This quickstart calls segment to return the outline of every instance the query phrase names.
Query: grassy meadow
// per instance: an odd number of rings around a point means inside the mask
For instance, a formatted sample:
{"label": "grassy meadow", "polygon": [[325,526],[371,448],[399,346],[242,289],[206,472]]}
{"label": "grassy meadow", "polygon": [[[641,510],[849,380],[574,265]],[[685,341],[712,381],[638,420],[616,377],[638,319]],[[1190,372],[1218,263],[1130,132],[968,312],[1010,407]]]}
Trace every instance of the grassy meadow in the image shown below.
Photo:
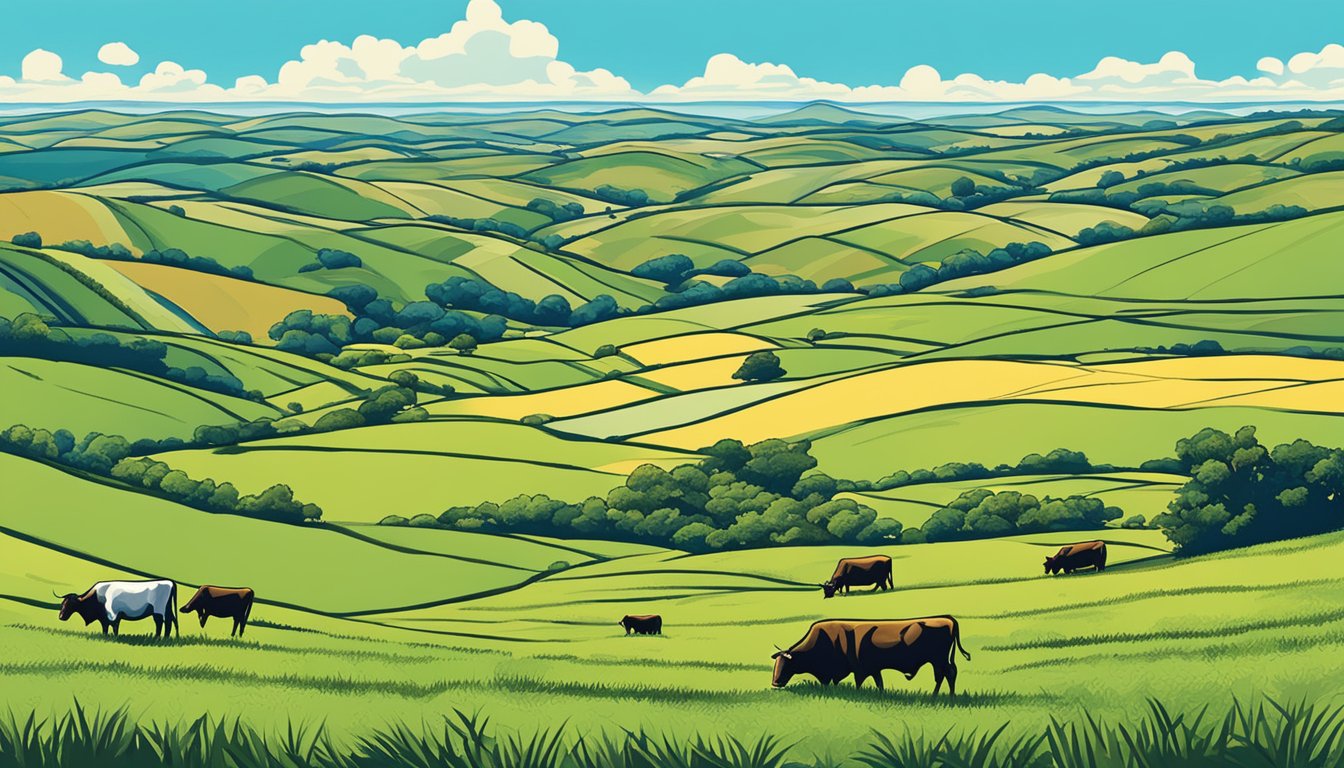
{"label": "grassy meadow", "polygon": [[[1265,702],[1336,707],[1344,641],[1344,533],[1335,532],[1187,558],[1152,523],[1191,476],[1162,460],[1199,429],[1255,426],[1261,443],[1344,444],[1344,218],[1338,193],[1344,146],[1334,112],[1086,115],[1036,108],[916,121],[817,105],[752,121],[648,109],[536,114],[231,115],[184,109],[143,116],[95,110],[0,118],[0,425],[72,433],[64,450],[0,453],[0,708],[54,730],[76,703],[135,729],[212,717],[279,738],[290,725],[321,729],[339,755],[369,749],[371,739],[477,712],[495,729],[524,736],[563,727],[565,743],[588,739],[762,737],[792,761],[838,766],[887,740],[1006,734],[990,751],[1096,719],[1113,724],[1155,723],[1152,701],[1187,718]],[[817,472],[855,483],[835,495],[916,530],[963,493],[979,490],[1096,498],[1123,513],[1106,527],[926,544],[798,545],[707,552],[644,540],[377,524],[532,493],[574,503],[607,495],[639,467],[693,464],[723,439],[809,441]],[[821,618],[901,618],[954,614],[973,660],[960,663],[959,697],[931,699],[932,674],[886,675],[887,690],[818,687],[805,678],[771,691],[771,656]],[[229,621],[182,616],[181,637],[155,645],[148,622],[127,622],[119,639],[56,617],[58,596],[106,579],[173,578],[185,596],[199,584],[254,587],[259,601],[244,639],[228,638]],[[282,483],[322,519],[297,525],[227,513],[62,457],[91,433],[126,437],[127,452],[253,495]],[[823,599],[820,587],[841,557],[879,552],[893,557],[895,590]],[[1047,577],[1041,561],[1064,544],[1096,538],[1111,550],[1106,572]],[[1087,469],[995,470],[1061,447],[1086,454]],[[663,636],[625,636],[617,619],[645,612],[663,616]],[[454,280],[497,291],[487,300],[436,301]],[[376,419],[368,405],[390,387],[411,399]],[[12,730],[0,721],[0,767],[19,764]],[[1001,765],[1072,765],[1055,742],[1034,742],[1056,756]],[[424,330],[449,314],[481,336]],[[770,376],[741,375],[764,352],[779,363]],[[932,471],[975,461],[983,476]],[[882,486],[881,479],[924,469],[912,482]]]}

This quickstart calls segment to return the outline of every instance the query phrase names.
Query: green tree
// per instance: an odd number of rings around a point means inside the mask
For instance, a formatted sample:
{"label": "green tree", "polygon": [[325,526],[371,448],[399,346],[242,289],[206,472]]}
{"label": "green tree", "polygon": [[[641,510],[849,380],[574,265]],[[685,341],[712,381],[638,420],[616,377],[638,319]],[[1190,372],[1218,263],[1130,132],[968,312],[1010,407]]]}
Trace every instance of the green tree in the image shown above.
{"label": "green tree", "polygon": [[747,357],[731,378],[751,382],[764,382],[774,380],[786,375],[786,371],[781,367],[779,357],[773,352],[768,350],[753,353]]}
{"label": "green tree", "polygon": [[449,343],[448,346],[463,355],[471,355],[477,348],[477,340],[471,335],[466,333],[462,333],[453,338]]}
{"label": "green tree", "polygon": [[976,185],[974,181],[967,177],[963,176],[952,182],[950,189],[952,195],[959,198],[968,197],[976,193]]}

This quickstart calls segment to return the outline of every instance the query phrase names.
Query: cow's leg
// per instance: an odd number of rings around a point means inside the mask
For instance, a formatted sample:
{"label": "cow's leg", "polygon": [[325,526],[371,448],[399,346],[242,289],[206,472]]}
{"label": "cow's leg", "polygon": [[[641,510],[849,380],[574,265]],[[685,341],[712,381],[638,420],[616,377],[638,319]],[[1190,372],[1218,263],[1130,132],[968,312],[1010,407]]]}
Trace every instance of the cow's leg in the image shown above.
{"label": "cow's leg", "polygon": [[855,673],[855,679],[856,689],[860,689],[863,683],[866,678],[866,675],[856,672]]}
{"label": "cow's leg", "polygon": [[164,621],[165,620],[158,615],[154,613],[153,618],[155,625],[155,638],[157,639],[162,636]]}
{"label": "cow's leg", "polygon": [[955,698],[955,685],[958,672],[955,662],[948,665],[946,672],[947,680],[948,680],[949,692],[950,697]]}
{"label": "cow's leg", "polygon": [[881,670],[877,670],[872,675],[876,686],[879,691],[884,691],[884,682],[882,676]]}
{"label": "cow's leg", "polygon": [[111,623],[114,635],[119,636],[119,625],[121,620],[119,616]]}
{"label": "cow's leg", "polygon": [[102,627],[102,631],[103,635],[107,635],[111,623],[104,619],[100,621]]}
{"label": "cow's leg", "polygon": [[935,688],[933,692],[933,696],[937,696],[941,689],[945,676],[946,668],[935,665],[934,669],[935,683]]}

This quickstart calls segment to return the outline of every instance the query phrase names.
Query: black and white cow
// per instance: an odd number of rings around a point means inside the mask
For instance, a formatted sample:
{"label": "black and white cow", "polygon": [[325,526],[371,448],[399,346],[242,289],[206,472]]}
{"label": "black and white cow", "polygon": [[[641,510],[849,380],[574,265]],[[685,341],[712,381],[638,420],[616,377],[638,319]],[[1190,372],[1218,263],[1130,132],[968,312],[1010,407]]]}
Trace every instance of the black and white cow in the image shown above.
{"label": "black and white cow", "polygon": [[83,594],[70,593],[62,596],[59,617],[62,622],[78,614],[87,625],[97,621],[101,623],[104,635],[111,628],[114,634],[118,634],[121,620],[138,620],[153,617],[155,624],[155,637],[168,636],[178,627],[177,612],[177,590],[174,582],[165,580],[147,581],[112,581],[98,582]]}

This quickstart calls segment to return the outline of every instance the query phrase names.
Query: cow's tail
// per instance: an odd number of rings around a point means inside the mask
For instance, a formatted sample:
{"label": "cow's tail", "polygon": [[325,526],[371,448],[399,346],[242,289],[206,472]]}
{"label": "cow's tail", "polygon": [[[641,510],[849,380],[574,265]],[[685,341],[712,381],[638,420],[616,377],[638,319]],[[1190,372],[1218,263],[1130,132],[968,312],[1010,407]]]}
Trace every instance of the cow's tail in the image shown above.
{"label": "cow's tail", "polygon": [[[971,656],[964,648],[961,643],[959,623],[954,617],[948,617],[951,619],[953,628],[953,637],[955,650],[960,652],[967,661],[971,660]],[[949,648],[949,661],[954,662],[953,648]]]}

